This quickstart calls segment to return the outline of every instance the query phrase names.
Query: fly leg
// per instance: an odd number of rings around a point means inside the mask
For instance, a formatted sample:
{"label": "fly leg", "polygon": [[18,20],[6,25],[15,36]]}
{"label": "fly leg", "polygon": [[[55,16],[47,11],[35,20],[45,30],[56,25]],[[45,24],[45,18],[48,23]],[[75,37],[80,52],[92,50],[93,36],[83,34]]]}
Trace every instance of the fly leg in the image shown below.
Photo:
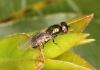
{"label": "fly leg", "polygon": [[41,48],[44,48],[44,44],[43,47]]}
{"label": "fly leg", "polygon": [[57,45],[62,51],[62,48],[56,43],[55,43],[54,39],[52,39],[54,44]]}

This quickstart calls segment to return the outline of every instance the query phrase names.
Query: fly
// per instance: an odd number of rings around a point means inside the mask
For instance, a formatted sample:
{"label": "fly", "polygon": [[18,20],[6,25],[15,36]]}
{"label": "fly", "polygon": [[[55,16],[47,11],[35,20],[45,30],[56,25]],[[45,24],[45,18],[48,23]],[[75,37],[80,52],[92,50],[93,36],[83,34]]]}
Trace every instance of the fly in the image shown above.
{"label": "fly", "polygon": [[[44,46],[45,42],[46,43],[51,39],[52,39],[54,44],[54,38],[57,37],[58,34],[63,34],[68,32],[68,26],[65,22],[61,22],[59,26],[59,24],[52,25],[46,29],[40,31],[32,35],[28,38],[24,40],[19,44],[18,49],[21,50],[25,50],[29,48],[37,48],[41,46]],[[56,43],[55,42],[55,44],[56,44]]]}

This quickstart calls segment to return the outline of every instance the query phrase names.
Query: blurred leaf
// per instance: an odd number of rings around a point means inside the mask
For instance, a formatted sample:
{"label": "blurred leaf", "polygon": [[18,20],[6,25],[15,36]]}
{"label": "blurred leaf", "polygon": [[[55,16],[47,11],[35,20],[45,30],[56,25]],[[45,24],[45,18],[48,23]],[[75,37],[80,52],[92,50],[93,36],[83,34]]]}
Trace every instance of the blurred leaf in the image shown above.
{"label": "blurred leaf", "polygon": [[[26,14],[33,11],[35,12],[55,2],[61,1],[60,0],[56,0],[54,1],[54,0],[46,0],[44,1],[44,0],[42,0],[37,3],[26,9],[23,9],[10,15],[11,15],[1,20],[0,20],[0,23],[5,23],[20,17],[27,13]],[[25,3],[25,1],[21,1]],[[22,7],[23,7],[23,4],[22,4]],[[14,0],[13,3],[14,3]],[[25,4],[24,5],[25,6]],[[25,8],[25,7],[24,8]]]}
{"label": "blurred leaf", "polygon": [[24,51],[19,51],[17,48],[18,44],[24,39],[28,36],[24,34],[16,34],[2,39],[0,41],[0,70],[26,70],[24,69],[29,70],[33,70],[34,69],[35,70],[40,69],[43,65],[43,60],[44,62],[43,57],[43,55],[41,55],[41,51],[37,49],[38,50],[34,49],[36,50],[32,49]]}
{"label": "blurred leaf", "polygon": [[2,37],[16,33],[25,32],[29,32],[37,30],[42,30],[40,29],[46,28],[51,25],[61,23],[59,22],[65,21],[76,16],[74,13],[56,13],[58,14],[47,15],[42,17],[38,17],[37,15],[37,17],[27,18],[23,18],[19,20],[15,21],[7,22],[7,24],[1,24],[0,27],[0,39]]}

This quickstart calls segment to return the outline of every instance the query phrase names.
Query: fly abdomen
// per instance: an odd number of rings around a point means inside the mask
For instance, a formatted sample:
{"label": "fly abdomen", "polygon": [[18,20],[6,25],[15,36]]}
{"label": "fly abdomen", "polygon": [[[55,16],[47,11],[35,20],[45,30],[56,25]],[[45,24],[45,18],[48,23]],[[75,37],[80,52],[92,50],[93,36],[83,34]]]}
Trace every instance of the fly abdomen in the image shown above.
{"label": "fly abdomen", "polygon": [[46,33],[40,32],[41,33],[37,33],[34,35],[33,36],[31,40],[31,46],[32,48],[36,48],[42,46],[51,39],[52,39],[52,36],[51,35]]}

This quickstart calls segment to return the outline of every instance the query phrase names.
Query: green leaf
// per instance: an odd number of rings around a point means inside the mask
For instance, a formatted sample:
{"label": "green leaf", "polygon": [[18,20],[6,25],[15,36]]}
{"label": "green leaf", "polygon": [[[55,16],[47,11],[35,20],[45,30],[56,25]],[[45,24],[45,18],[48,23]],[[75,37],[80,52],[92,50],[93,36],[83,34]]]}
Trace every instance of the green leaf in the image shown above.
{"label": "green leaf", "polygon": [[[55,60],[63,61],[71,63],[78,65],[82,67],[88,68],[92,70],[95,70],[91,65],[82,58],[74,53],[73,53],[69,51],[68,51],[63,54],[55,58]],[[73,65],[73,67],[74,67],[74,66]]]}
{"label": "green leaf", "polygon": [[[53,40],[55,40],[55,43],[57,43],[57,45],[52,43],[51,45],[51,41],[52,42],[51,40],[50,42],[44,45],[47,47],[44,47],[43,52],[44,52],[44,56],[47,58],[53,58],[57,56],[58,56],[66,51],[68,51],[70,49],[80,41],[87,37],[89,35],[87,34],[76,34],[82,31],[86,26],[91,19],[92,19],[93,15],[94,14],[89,14],[91,15],[87,15],[80,17],[67,21],[67,23],[68,23],[70,27],[69,30],[69,34],[67,34],[59,36]],[[70,30],[74,29],[73,30],[73,31]]]}
{"label": "green leaf", "polygon": [[94,39],[85,39],[83,40],[82,40],[76,44],[77,45],[75,46],[80,45],[93,42],[96,40]]}
{"label": "green leaf", "polygon": [[[89,20],[87,21],[86,19],[91,19],[91,17],[93,16],[89,15],[87,15],[90,16],[90,17],[83,19],[79,18],[78,17],[77,22],[72,24],[73,25],[69,24],[71,25],[69,26],[73,26],[73,28],[75,27],[77,28],[73,30],[73,31],[74,32],[70,32],[67,34],[57,36],[54,40],[56,44],[53,43],[51,39],[48,43],[45,44],[46,47],[43,48],[44,57],[47,58],[54,58],[62,54],[70,49],[79,42],[87,37],[89,34],[85,33],[87,34],[83,33],[82,35],[82,33],[77,33],[77,32],[77,31],[80,32],[83,28],[87,27],[83,25],[85,25],[88,23],[84,23],[87,22],[89,22]],[[1,43],[3,42],[4,43],[3,44],[1,44],[2,46],[5,43],[7,43],[6,46],[4,45],[6,47],[6,48],[2,49],[3,51],[2,50],[1,54],[4,53],[4,52],[9,49],[6,49],[8,46],[9,48],[9,42],[11,45],[12,45],[10,49],[7,54],[6,53],[3,55],[8,57],[7,59],[3,60],[5,61],[7,60],[9,63],[11,59],[11,57],[10,59],[9,56],[6,55],[11,55],[9,54],[14,50],[12,49],[16,50],[14,52],[16,53],[12,53],[14,54],[10,56],[15,59],[16,60],[12,60],[16,62],[17,58],[20,59],[18,58],[22,58],[21,60],[24,59],[24,56],[23,58],[21,57],[23,54],[19,53],[20,52],[17,48],[18,44],[22,41],[23,40],[29,36],[25,34],[21,35],[23,34],[19,35],[21,34],[18,35],[14,35],[9,38],[8,36],[7,40],[4,40],[5,41],[6,41],[8,42],[4,42],[1,39]],[[36,68],[31,66],[32,65],[35,65],[35,62],[37,65],[36,67],[39,68],[41,67],[38,66],[40,60],[41,63],[43,63],[44,59],[43,61],[43,57],[42,55],[38,57],[33,57],[36,58],[32,60],[34,60],[33,63],[34,64],[30,64],[29,67],[29,68],[27,67],[24,69],[28,69],[30,68],[30,69],[34,68],[34,69]],[[2,68],[5,67],[5,68],[6,70],[8,66],[8,68],[11,67],[12,69],[14,62],[12,62],[12,63],[13,64],[6,63],[2,66]],[[20,68],[24,68],[23,67],[25,65],[21,64],[18,63],[19,66],[16,68],[22,69]],[[41,61],[40,59],[37,64],[37,62],[34,61],[38,58],[41,57]],[[29,57],[24,53],[27,58],[31,58],[32,55]],[[32,48],[30,52],[30,50],[24,51],[25,52],[29,51],[28,52],[30,53],[32,50]],[[15,56],[13,55],[18,55],[19,54],[22,55],[19,57],[19,56]],[[82,27],[79,29],[78,30],[76,29],[80,26]],[[16,41],[17,38],[18,40],[17,46],[16,43],[17,39]],[[11,41],[16,42],[12,44],[11,43]],[[82,25],[80,25],[78,26],[79,23],[82,23]],[[38,50],[40,54],[38,55],[40,55],[41,53],[43,53]],[[70,65],[72,68],[75,64],[73,65],[72,63],[72,66]],[[75,21],[76,19],[73,20],[73,21],[69,21],[71,22]],[[38,53],[34,53],[33,55],[37,54]],[[4,58],[2,55],[1,56],[1,58]],[[17,66],[15,62],[15,66],[15,67]],[[88,16],[86,15],[85,17],[86,17]],[[82,21],[79,20],[78,19],[82,19],[80,20]],[[33,52],[35,50],[34,48]],[[40,65],[42,66],[44,64]],[[0,62],[3,63],[5,62]],[[7,66],[6,68],[5,65]],[[80,69],[80,64],[79,67]],[[76,32],[75,34],[74,31],[75,32]],[[19,40],[21,39],[21,41]],[[9,58],[9,59],[8,61],[8,58]],[[29,62],[28,60],[27,62]],[[16,46],[13,46],[14,45]],[[84,22],[83,21],[84,20]]]}
{"label": "green leaf", "polygon": [[89,14],[87,15],[81,16],[67,21],[67,22],[69,25],[70,26],[69,31],[71,31],[71,33],[78,33],[82,32],[91,20],[93,18],[93,14]]}
{"label": "green leaf", "polygon": [[76,44],[80,41],[88,36],[88,34],[83,34],[79,33],[81,34],[74,33],[70,33],[70,34],[61,35],[54,39],[55,43],[59,44],[57,45],[52,42],[52,40],[51,40],[47,43],[46,43],[44,48],[43,49],[44,56],[47,58],[54,58],[60,55],[66,51],[68,51],[70,49]]}
{"label": "green leaf", "polygon": [[[100,45],[99,41],[100,41],[99,37],[100,33],[100,26],[99,22],[100,24],[99,18],[100,20],[100,15],[99,10],[100,12],[99,5],[100,7],[99,0],[84,0],[86,1],[82,0],[63,0],[63,1],[59,3],[55,3],[51,5],[47,6],[45,6],[47,7],[41,10],[38,10],[35,14],[35,16],[41,16],[43,17],[38,17],[38,20],[37,18],[33,18],[34,15],[32,11],[32,13],[29,13],[28,17],[28,19],[26,15],[23,19],[19,20],[19,18],[17,21],[22,21],[18,23],[14,20],[13,22],[9,22],[8,24],[10,25],[0,25],[0,38],[4,37],[8,35],[10,35],[14,33],[25,32],[33,31],[34,30],[38,30],[46,27],[50,25],[59,23],[60,22],[65,21],[77,16],[84,15],[82,14],[94,13],[95,16],[94,17],[90,25],[88,25],[88,26],[85,30],[86,34],[87,32],[91,34],[90,37],[91,38],[93,38],[97,40],[93,43],[86,45],[84,45],[80,47],[76,47],[72,49],[74,52],[80,55],[84,58],[97,69],[99,70],[100,69],[100,65],[99,60],[100,62],[100,57],[98,53],[100,53],[99,49],[100,49],[99,45]],[[27,8],[36,3],[38,3],[39,0],[0,0],[0,21],[3,18],[5,18],[13,13],[23,9]],[[45,15],[49,16],[47,17],[43,16]],[[11,24],[11,23],[15,23],[16,24]],[[54,13],[53,14],[53,15],[50,14]],[[60,15],[59,13],[60,11]],[[64,13],[65,12],[67,13]],[[56,14],[57,13],[59,14]]]}
{"label": "green leaf", "polygon": [[44,68],[43,70],[47,69],[48,70],[60,70],[58,69],[63,70],[91,70],[89,68],[83,67],[79,65],[77,65],[73,63],[67,62],[56,60],[50,59],[46,59],[45,63]]}
{"label": "green leaf", "polygon": [[44,62],[43,57],[43,56],[41,51],[37,49],[33,50],[35,49],[25,50],[27,51],[21,51],[17,49],[19,43],[24,39],[28,37],[26,34],[14,34],[16,35],[9,36],[0,40],[0,70],[26,70],[24,69],[29,70],[34,70],[32,69],[36,70],[41,68],[43,64],[43,60]]}

